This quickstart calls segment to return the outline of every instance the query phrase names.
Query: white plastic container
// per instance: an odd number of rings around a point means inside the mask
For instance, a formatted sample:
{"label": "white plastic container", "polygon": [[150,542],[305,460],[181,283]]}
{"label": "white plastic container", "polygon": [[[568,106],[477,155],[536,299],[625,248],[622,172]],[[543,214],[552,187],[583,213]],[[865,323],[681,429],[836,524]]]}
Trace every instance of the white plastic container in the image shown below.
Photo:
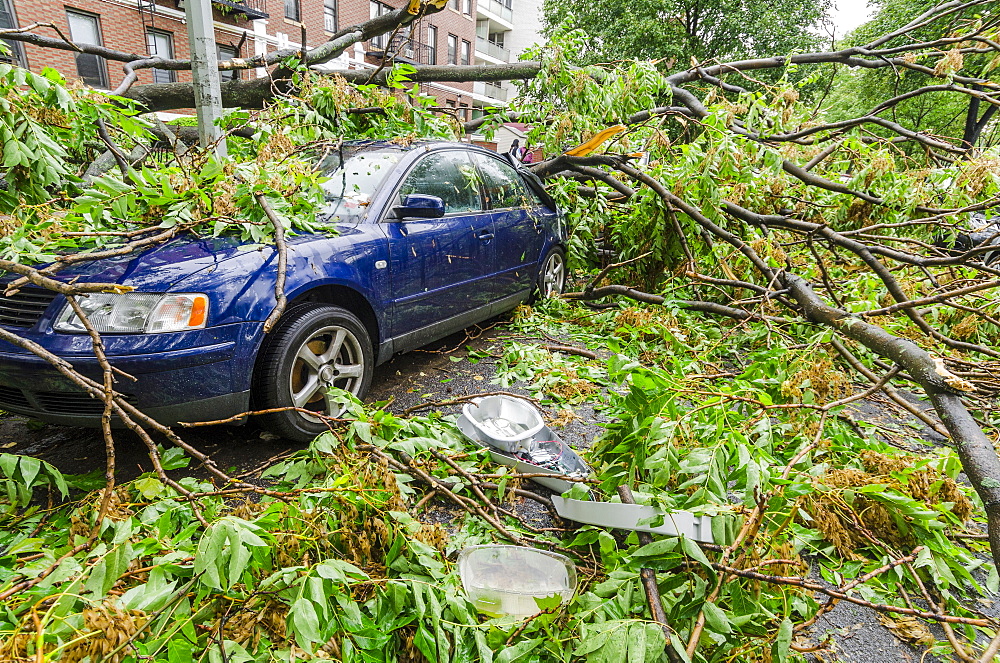
{"label": "white plastic container", "polygon": [[523,400],[502,395],[485,397],[476,402],[466,404],[463,409],[463,413],[476,429],[481,440],[499,449],[510,452],[527,449],[524,444],[543,428],[544,422],[540,413],[529,403]]}
{"label": "white plastic container", "polygon": [[479,611],[494,617],[506,615],[523,618],[538,614],[541,610],[535,600],[558,596],[563,603],[571,599],[576,589],[577,581],[575,566],[570,559],[557,553],[526,547],[507,545],[483,545],[466,548],[459,555],[458,562],[461,581],[469,598]]}

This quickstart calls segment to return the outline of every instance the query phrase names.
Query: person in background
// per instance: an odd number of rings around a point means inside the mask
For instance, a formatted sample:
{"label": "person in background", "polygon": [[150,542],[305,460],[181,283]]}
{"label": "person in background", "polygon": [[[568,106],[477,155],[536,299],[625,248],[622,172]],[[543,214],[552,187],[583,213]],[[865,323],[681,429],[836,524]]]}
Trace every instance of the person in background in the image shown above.
{"label": "person in background", "polygon": [[527,142],[522,149],[523,153],[521,160],[522,163],[526,164],[530,164],[533,162],[534,158],[533,150],[529,146]]}
{"label": "person in background", "polygon": [[509,150],[509,154],[518,161],[523,161],[524,156],[525,152],[525,148],[519,146],[519,139],[514,139]]}

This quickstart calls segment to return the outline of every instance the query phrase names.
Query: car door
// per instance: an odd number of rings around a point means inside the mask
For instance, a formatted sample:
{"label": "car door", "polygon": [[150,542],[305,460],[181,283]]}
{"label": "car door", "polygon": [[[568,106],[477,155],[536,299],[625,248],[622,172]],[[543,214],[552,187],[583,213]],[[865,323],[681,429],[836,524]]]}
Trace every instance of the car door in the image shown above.
{"label": "car door", "polygon": [[[475,322],[475,310],[485,311],[493,297],[492,277],[495,270],[495,246],[492,216],[483,209],[479,175],[465,150],[433,151],[421,157],[405,176],[396,196],[394,204],[399,205],[410,194],[438,195],[446,205],[443,218],[427,218],[385,219],[385,228],[389,241],[391,285],[393,297],[393,337],[416,333],[425,342]],[[410,342],[402,344],[412,346],[419,343]]]}
{"label": "car door", "polygon": [[517,171],[505,161],[487,154],[475,153],[474,158],[482,173],[484,194],[493,219],[495,236],[497,269],[495,280],[495,298],[500,300],[519,297],[529,290],[536,270],[544,238],[543,228],[534,214],[535,197],[531,195]]}

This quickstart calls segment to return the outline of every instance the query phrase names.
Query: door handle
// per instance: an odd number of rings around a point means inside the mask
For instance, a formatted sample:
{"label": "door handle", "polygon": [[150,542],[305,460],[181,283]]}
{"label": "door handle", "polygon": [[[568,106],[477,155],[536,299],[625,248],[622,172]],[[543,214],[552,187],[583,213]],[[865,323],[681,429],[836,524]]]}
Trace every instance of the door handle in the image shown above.
{"label": "door handle", "polygon": [[486,241],[490,240],[494,238],[494,233],[487,231],[480,231],[476,236],[476,238],[481,240]]}

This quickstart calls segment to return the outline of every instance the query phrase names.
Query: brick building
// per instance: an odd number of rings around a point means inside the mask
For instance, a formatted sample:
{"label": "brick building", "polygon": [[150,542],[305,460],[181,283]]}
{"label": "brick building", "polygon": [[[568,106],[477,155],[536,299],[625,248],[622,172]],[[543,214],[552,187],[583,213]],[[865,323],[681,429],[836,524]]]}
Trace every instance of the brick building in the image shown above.
{"label": "brick building", "polygon": [[[97,44],[143,56],[149,54],[187,59],[189,55],[183,0],[0,0],[0,29],[43,23],[55,23],[72,41]],[[406,4],[406,0],[212,0],[220,59],[251,56],[283,48],[299,48],[303,40],[310,48],[327,41],[339,27],[357,24]],[[508,17],[501,17],[502,28],[511,28],[509,0],[452,0],[444,10],[420,20],[399,33],[357,44],[325,68],[330,69],[377,67],[386,56],[398,61],[425,64],[470,64],[483,61],[479,54],[496,31],[477,38],[477,27],[483,26],[476,2],[503,7],[506,1]],[[70,79],[80,79],[94,87],[113,90],[125,76],[120,65],[96,56],[8,41],[14,53],[6,57],[34,71],[51,66]],[[421,91],[436,98],[441,107],[455,107],[460,116],[472,117],[474,108],[504,103],[498,87],[471,83],[421,84]],[[190,80],[190,72],[143,70],[139,75],[139,84]],[[263,74],[263,70],[222,73],[225,79],[235,76],[254,77]],[[509,60],[507,56],[485,60],[493,62]],[[51,30],[39,28],[42,33],[51,34]]]}

